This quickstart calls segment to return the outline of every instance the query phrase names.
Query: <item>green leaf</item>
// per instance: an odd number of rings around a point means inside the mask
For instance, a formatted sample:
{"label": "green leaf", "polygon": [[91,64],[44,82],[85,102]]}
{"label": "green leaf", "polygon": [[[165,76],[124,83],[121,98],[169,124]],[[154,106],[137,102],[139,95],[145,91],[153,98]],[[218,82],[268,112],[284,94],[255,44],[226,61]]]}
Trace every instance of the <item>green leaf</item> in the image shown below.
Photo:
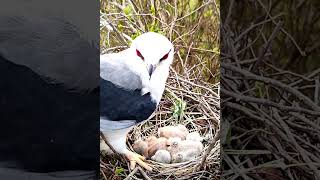
{"label": "green leaf", "polygon": [[115,175],[120,176],[118,175],[123,175],[124,173],[124,169],[121,167],[116,167],[115,174]]}
{"label": "green leaf", "polygon": [[198,0],[190,0],[189,3],[190,10],[193,11],[198,7]]}
{"label": "green leaf", "polygon": [[[130,36],[132,40],[133,40],[142,34],[142,32],[138,31],[134,33]],[[127,44],[131,45],[132,41],[128,41],[130,42]]]}
{"label": "green leaf", "polygon": [[213,11],[214,10],[210,9],[206,11],[205,10],[204,17],[208,18],[206,17],[212,17],[213,15]]}
{"label": "green leaf", "polygon": [[150,9],[151,14],[155,16],[155,8],[153,4]]}
{"label": "green leaf", "polygon": [[152,23],[148,25],[148,28],[150,32],[162,33],[161,28],[160,30],[159,23],[157,21],[153,21]]}
{"label": "green leaf", "polygon": [[219,48],[215,47],[216,48],[212,48],[214,49],[212,50],[215,54],[220,55],[220,53]]}
{"label": "green leaf", "polygon": [[173,106],[172,109],[172,113],[174,118],[178,118],[183,116],[184,114],[184,112],[186,108],[186,102],[180,99],[179,99],[175,101]]}
{"label": "green leaf", "polygon": [[131,6],[129,5],[127,5],[123,10],[124,14],[126,14],[128,16],[132,14],[133,10]]}
{"label": "green leaf", "polygon": [[138,31],[132,35],[131,36],[132,39],[134,40],[134,39],[142,34],[140,31]]}
{"label": "green leaf", "polygon": [[120,32],[123,32],[124,28],[125,27],[121,24],[117,24],[119,25],[117,27]]}

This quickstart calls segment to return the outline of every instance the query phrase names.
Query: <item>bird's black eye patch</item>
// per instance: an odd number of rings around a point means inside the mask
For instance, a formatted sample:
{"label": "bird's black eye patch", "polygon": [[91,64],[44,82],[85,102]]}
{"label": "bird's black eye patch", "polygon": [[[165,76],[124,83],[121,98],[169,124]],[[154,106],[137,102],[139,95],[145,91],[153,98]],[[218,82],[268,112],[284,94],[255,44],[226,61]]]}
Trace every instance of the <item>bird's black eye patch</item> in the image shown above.
{"label": "bird's black eye patch", "polygon": [[144,59],[144,58],[141,53],[137,48],[136,51],[137,56],[139,56],[143,61]]}
{"label": "bird's black eye patch", "polygon": [[168,58],[168,56],[171,51],[171,48],[170,51],[166,54],[160,59],[160,62]]}

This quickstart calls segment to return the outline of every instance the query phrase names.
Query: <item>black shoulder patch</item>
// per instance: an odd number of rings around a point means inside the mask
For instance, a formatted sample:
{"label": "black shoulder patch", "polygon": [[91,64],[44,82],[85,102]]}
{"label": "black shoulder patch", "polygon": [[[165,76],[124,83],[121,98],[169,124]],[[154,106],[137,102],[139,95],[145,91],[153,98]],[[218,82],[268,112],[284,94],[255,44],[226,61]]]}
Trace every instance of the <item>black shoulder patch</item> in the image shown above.
{"label": "black shoulder patch", "polygon": [[100,78],[100,116],[105,117],[109,119],[114,121],[127,120],[136,120],[138,123],[146,119],[155,111],[156,107],[156,102],[152,101],[150,93],[144,94],[146,95],[141,96],[141,90],[137,90],[133,91],[123,89],[117,86],[111,82]]}
{"label": "black shoulder patch", "polygon": [[[8,167],[22,168],[30,171],[39,172],[57,171],[73,169],[94,170],[97,166],[97,158],[99,154],[99,150],[97,141],[99,128],[98,118],[99,108],[99,90],[98,88],[91,92],[85,93],[71,92],[66,90],[62,85],[48,83],[39,75],[30,69],[24,66],[15,64],[0,56],[0,123],[0,170],[3,166]],[[75,141],[75,137],[81,139],[81,143]],[[13,162],[14,165],[8,164],[5,162]]]}

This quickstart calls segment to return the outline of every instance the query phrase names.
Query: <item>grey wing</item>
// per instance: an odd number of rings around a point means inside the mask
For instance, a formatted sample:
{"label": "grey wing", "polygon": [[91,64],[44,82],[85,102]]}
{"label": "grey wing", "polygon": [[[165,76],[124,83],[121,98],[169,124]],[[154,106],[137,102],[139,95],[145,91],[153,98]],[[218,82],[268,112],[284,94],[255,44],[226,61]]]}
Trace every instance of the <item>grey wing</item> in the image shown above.
{"label": "grey wing", "polygon": [[125,129],[135,125],[136,123],[136,121],[134,120],[128,120],[116,121],[112,121],[102,117],[100,117],[100,131],[104,132],[106,131],[122,129]]}
{"label": "grey wing", "polygon": [[52,83],[64,84],[65,88],[83,91],[93,89],[99,85],[99,76],[95,73],[99,71],[99,64],[97,61],[97,54],[99,53],[99,49],[88,40],[82,37],[78,30],[75,26],[64,19],[53,17],[10,15],[7,16],[0,13],[0,56],[16,64],[26,66]]}
{"label": "grey wing", "polygon": [[126,58],[126,51],[123,51],[123,52],[111,54],[105,54],[100,56],[100,77],[105,80],[109,81],[116,85],[125,89],[132,90],[142,89],[142,82],[140,77],[129,69],[125,63],[123,58]]}

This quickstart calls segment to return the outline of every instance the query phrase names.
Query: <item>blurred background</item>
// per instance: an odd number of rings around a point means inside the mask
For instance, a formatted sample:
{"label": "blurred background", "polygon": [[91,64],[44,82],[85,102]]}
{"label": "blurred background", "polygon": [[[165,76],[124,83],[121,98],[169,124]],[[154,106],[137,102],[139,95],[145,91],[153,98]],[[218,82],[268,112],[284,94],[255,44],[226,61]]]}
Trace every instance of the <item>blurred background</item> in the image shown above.
{"label": "blurred background", "polygon": [[267,0],[245,1],[230,0],[221,2],[220,8],[221,18],[221,104],[222,126],[221,141],[223,157],[221,163],[223,179],[291,179],[306,179],[311,180],[320,179],[320,150],[320,102],[320,61],[319,57],[320,47],[319,39],[320,23],[320,1],[297,1],[293,0],[275,1]]}

